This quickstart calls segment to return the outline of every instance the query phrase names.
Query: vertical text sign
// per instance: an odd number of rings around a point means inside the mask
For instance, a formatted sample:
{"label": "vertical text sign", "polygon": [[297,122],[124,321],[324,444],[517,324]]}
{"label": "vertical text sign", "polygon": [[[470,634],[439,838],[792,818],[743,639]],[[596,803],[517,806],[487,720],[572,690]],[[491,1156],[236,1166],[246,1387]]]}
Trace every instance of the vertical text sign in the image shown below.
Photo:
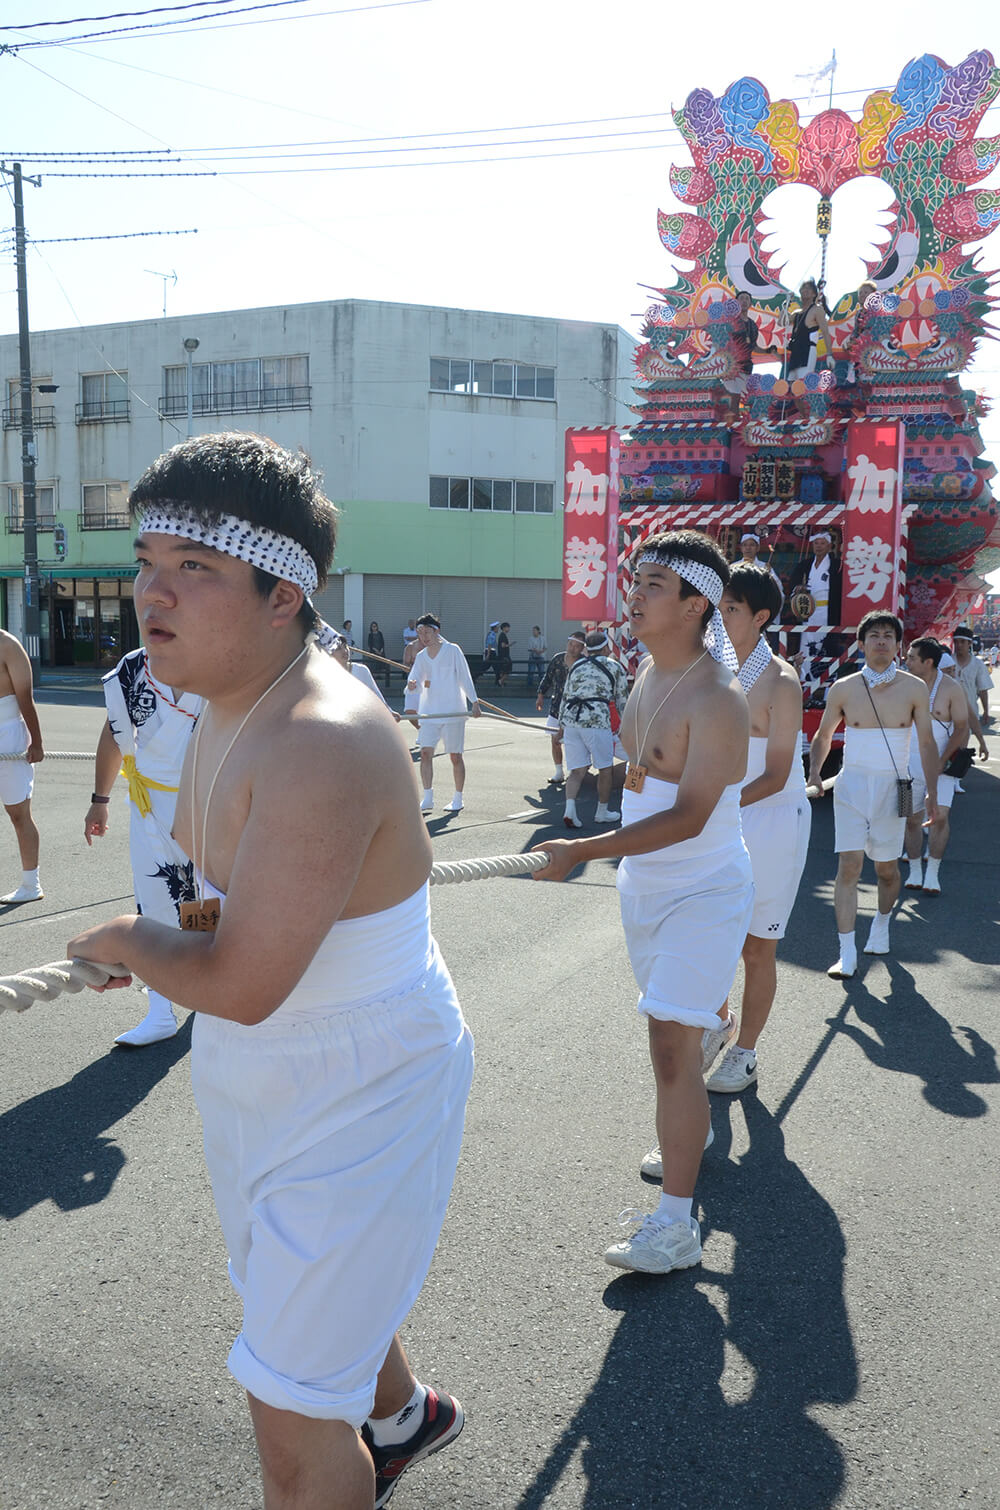
{"label": "vertical text sign", "polygon": [[620,438],[616,429],[568,429],[565,440],[564,517],[562,619],[612,623],[618,617],[618,585],[617,578]]}
{"label": "vertical text sign", "polygon": [[865,614],[876,608],[899,612],[899,563],[901,535],[904,428],[899,422],[857,421],[849,425],[846,460],[843,550],[842,625],[855,628]]}

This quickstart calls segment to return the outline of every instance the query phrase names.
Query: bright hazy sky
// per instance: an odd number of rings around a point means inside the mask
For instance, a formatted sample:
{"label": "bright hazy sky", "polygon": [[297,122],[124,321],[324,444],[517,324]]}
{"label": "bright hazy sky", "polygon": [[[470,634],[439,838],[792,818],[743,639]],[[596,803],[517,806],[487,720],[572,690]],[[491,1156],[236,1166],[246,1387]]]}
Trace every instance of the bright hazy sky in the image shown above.
{"label": "bright hazy sky", "polygon": [[[60,179],[55,173],[101,171],[102,164],[58,165],[25,193],[28,236],[38,239],[198,227],[199,235],[30,247],[30,319],[34,329],[156,317],[162,310],[165,272],[168,315],[188,315],[195,336],[198,312],[352,296],[618,322],[635,334],[646,298],[638,283],[663,286],[673,279],[656,231],[656,209],[669,208],[668,165],[691,161],[667,113],[699,85],[719,94],[743,73],[758,76],[773,97],[796,97],[806,118],[827,104],[825,80],[809,104],[809,74],[825,65],[836,47],[835,103],[856,115],[867,92],[893,83],[909,58],[926,49],[953,65],[996,33],[994,4],[976,0],[951,8],[913,0],[896,30],[868,3],[786,8],[783,31],[773,7],[675,5],[647,0],[428,0],[390,5],[353,0],[313,0],[231,16],[255,0],[220,0],[207,9],[225,15],[162,33],[34,48],[0,56],[6,162],[41,151],[171,148],[200,153],[211,178]],[[2,0],[0,43],[12,45],[121,26],[114,19],[66,28],[15,29],[40,20],[90,17],[181,0],[139,0],[107,7],[89,0]],[[835,199],[828,288],[831,301],[863,276],[856,253],[873,227],[870,209]],[[810,206],[781,230],[794,280],[819,266]],[[13,264],[8,250],[0,283],[0,329],[16,330]],[[1000,345],[987,343],[973,381],[1000,394]],[[1000,421],[986,423],[986,438],[1000,453]],[[1000,108],[994,107],[980,130],[1000,133]],[[983,257],[987,267],[1000,261],[1000,234]],[[299,152],[342,154],[288,159],[289,143]],[[199,12],[179,9],[178,24]]]}

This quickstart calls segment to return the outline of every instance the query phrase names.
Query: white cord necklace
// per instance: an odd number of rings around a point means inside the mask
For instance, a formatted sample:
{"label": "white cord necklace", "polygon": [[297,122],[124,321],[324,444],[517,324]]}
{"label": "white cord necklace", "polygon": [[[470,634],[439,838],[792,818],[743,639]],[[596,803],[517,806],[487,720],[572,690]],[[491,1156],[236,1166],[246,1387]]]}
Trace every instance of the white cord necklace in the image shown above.
{"label": "white cord necklace", "polygon": [[651,726],[668,699],[684,679],[710,652],[706,649],[677,679],[661,700],[647,722],[641,741],[639,741],[639,706],[649,668],[648,664],[643,673],[637,691],[634,715],[635,733],[637,741],[637,755],[635,765],[629,764],[626,772],[625,789],[637,793],[642,791],[649,770],[640,763]]}
{"label": "white cord necklace", "polygon": [[220,760],[211,781],[203,810],[201,856],[201,868],[198,867],[195,823],[197,767],[201,735],[206,721],[204,717],[200,719],[196,727],[192,757],[191,790],[191,825],[192,859],[195,876],[198,880],[197,899],[194,903],[181,903],[181,927],[197,931],[213,931],[218,922],[219,910],[217,905],[212,909],[206,911],[204,890],[206,881],[205,866],[207,851],[207,827],[210,804],[220,772],[249,720],[260,705],[269,694],[305,655],[311,646],[308,641],[297,656],[274,679],[244,716]]}

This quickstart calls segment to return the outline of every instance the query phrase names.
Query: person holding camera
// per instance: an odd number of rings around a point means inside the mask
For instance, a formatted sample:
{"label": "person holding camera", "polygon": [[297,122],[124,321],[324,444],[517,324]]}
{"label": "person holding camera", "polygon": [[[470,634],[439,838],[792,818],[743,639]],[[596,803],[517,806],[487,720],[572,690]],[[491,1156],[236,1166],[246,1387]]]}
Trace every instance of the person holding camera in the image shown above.
{"label": "person holding camera", "polygon": [[833,733],[842,721],[845,726],[843,767],[834,787],[835,850],[839,856],[834,901],[841,955],[827,973],[833,978],[849,979],[858,972],[855,933],[858,885],[866,853],[873,859],[878,879],[877,915],[873,920],[864,953],[889,955],[889,923],[901,886],[898,858],[903,849],[906,821],[913,808],[909,767],[911,734],[915,727],[925,785],[924,819],[931,825],[937,818],[937,784],[940,759],[932,728],[928,690],[922,679],[900,669],[897,660],[903,632],[901,620],[887,610],[876,609],[863,617],[856,633],[865,658],[861,671],[835,682],[830,689],[823,717],[811,746],[807,794],[812,797],[822,796],[822,769],[831,747]]}
{"label": "person holding camera", "polygon": [[932,636],[912,641],[906,656],[907,670],[922,680],[928,688],[933,731],[940,758],[937,788],[937,814],[928,831],[928,856],[924,873],[922,859],[925,792],[920,773],[914,773],[913,811],[906,824],[907,888],[935,895],[941,892],[938,870],[950,837],[950,809],[957,779],[964,775],[975,756],[967,745],[970,723],[965,691],[953,678],[946,676],[939,665],[946,648]]}

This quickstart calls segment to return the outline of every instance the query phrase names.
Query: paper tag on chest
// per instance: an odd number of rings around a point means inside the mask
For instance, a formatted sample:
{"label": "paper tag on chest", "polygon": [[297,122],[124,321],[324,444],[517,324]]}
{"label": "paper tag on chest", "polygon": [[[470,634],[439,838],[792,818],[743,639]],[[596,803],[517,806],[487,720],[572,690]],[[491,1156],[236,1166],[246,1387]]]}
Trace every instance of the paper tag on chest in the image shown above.
{"label": "paper tag on chest", "polygon": [[639,765],[634,766],[630,763],[627,768],[624,784],[626,790],[636,793],[642,792],[648,770],[645,766]]}
{"label": "paper tag on chest", "polygon": [[204,931],[215,932],[222,912],[217,898],[207,898],[203,902],[193,901],[183,901],[179,904],[180,922],[181,928],[186,931]]}

